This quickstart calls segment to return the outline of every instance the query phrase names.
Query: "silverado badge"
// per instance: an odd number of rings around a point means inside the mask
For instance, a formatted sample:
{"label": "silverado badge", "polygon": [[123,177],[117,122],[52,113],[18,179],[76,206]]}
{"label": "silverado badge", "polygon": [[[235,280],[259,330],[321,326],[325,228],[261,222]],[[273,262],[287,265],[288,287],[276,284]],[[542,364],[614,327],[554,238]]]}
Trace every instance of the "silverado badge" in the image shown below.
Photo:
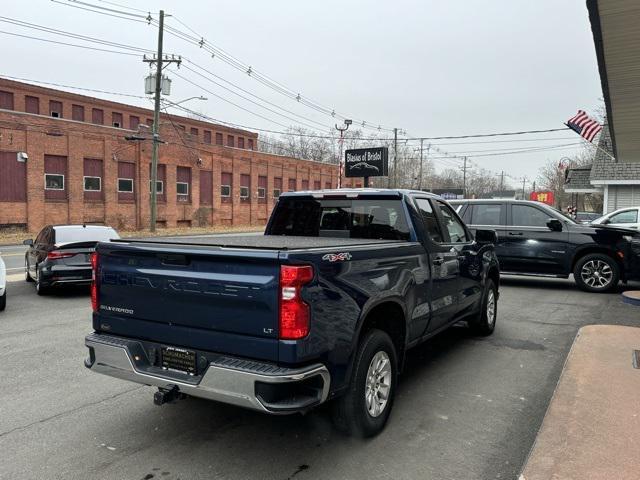
{"label": "silverado badge", "polygon": [[332,262],[351,260],[352,256],[351,254],[347,252],[342,252],[344,253],[340,253],[334,254],[332,253],[324,255],[321,260]]}

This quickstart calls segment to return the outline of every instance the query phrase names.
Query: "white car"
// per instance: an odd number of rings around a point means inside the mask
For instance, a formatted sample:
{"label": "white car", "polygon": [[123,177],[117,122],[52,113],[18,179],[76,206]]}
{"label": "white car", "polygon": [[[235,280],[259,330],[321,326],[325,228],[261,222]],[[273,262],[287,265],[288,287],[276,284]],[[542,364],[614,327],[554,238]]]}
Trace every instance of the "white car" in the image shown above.
{"label": "white car", "polygon": [[6,268],[4,262],[0,256],[0,311],[4,310],[6,306]]}
{"label": "white car", "polygon": [[640,207],[633,207],[629,208],[624,208],[611,212],[592,221],[591,224],[595,224],[608,225],[616,227],[631,228],[636,230],[640,229]]}

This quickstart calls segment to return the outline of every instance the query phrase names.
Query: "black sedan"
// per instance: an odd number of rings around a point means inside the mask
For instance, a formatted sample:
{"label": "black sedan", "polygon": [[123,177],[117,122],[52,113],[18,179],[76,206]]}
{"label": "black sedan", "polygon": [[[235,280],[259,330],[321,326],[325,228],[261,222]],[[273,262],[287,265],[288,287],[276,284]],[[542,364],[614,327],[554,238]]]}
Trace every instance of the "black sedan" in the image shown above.
{"label": "black sedan", "polygon": [[44,227],[35,239],[24,240],[23,244],[30,246],[25,255],[25,279],[29,282],[35,281],[37,294],[41,295],[47,292],[51,287],[75,284],[89,284],[91,280],[91,271],[90,256],[98,242],[121,238],[112,227],[88,225],[57,225]]}

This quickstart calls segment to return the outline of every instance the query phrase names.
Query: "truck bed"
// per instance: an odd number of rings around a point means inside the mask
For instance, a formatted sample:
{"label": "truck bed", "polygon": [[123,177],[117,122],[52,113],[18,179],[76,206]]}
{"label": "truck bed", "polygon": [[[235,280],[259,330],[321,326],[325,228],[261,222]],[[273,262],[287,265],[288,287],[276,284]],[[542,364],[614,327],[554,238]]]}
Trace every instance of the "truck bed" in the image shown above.
{"label": "truck bed", "polygon": [[210,237],[180,237],[169,239],[147,238],[115,240],[119,242],[173,245],[178,244],[204,246],[213,246],[233,248],[235,247],[242,248],[279,250],[294,250],[314,248],[333,248],[345,246],[379,245],[381,244],[406,243],[406,241],[373,239],[361,239],[326,237],[288,236],[254,235],[236,235],[232,236]]}

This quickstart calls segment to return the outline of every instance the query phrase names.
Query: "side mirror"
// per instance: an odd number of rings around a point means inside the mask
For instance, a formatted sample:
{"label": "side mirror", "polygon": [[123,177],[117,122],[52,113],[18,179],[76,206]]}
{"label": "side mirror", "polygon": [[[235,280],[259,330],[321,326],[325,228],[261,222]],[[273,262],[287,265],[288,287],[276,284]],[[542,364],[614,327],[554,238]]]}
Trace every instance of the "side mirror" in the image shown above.
{"label": "side mirror", "polygon": [[484,244],[498,244],[498,238],[497,234],[495,230],[484,230],[480,229],[475,231],[475,239],[477,243]]}
{"label": "side mirror", "polygon": [[24,245],[32,246],[34,244],[33,239],[27,239],[22,242],[23,246]]}
{"label": "side mirror", "polygon": [[555,218],[550,218],[547,223],[547,227],[552,231],[562,231],[563,227],[561,221]]}

